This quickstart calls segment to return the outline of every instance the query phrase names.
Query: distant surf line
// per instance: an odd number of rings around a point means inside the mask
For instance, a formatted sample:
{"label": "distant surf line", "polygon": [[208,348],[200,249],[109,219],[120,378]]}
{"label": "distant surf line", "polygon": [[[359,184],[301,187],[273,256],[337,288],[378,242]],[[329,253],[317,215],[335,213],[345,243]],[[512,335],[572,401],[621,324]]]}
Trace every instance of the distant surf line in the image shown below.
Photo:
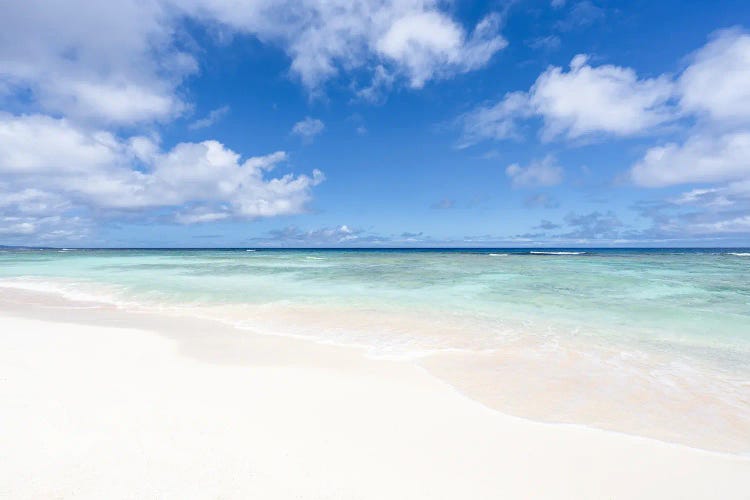
{"label": "distant surf line", "polygon": [[583,251],[579,252],[563,251],[531,251],[528,253],[536,255],[580,255],[588,253]]}

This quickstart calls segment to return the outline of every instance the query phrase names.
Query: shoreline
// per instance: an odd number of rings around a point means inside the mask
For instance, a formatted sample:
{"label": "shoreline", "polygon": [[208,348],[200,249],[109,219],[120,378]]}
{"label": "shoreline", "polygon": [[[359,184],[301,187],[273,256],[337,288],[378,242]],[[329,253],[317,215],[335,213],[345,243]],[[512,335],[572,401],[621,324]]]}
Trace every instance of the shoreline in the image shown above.
{"label": "shoreline", "polygon": [[750,485],[750,458],[704,450],[577,425],[544,423],[506,415],[480,404],[413,363],[368,359],[355,349],[322,345],[309,341],[225,330],[213,323],[98,308],[70,309],[61,298],[35,310],[20,302],[15,310],[6,303],[0,313],[0,387],[3,391],[0,432],[0,458],[0,492],[16,499],[44,496],[118,497],[155,495],[178,498],[211,496],[281,498],[495,498],[499,496],[655,498],[740,498]]}
{"label": "shoreline", "polygon": [[[642,386],[629,387],[645,373],[650,376],[648,367],[614,364],[621,362],[619,350],[597,351],[595,364],[585,358],[589,355],[585,345],[546,352],[545,357],[537,359],[539,344],[511,343],[502,348],[485,351],[449,349],[415,357],[373,355],[372,347],[365,343],[346,342],[272,330],[252,328],[253,314],[240,325],[215,311],[198,306],[199,311],[185,305],[178,307],[148,307],[137,301],[120,302],[87,294],[72,295],[61,289],[41,290],[33,288],[0,286],[0,310],[15,311],[16,315],[33,319],[62,320],[78,324],[125,326],[155,331],[179,342],[188,355],[206,361],[215,350],[214,344],[239,345],[248,337],[259,336],[288,340],[292,342],[349,352],[356,357],[414,365],[462,395],[500,413],[532,421],[560,425],[578,426],[685,446],[696,449],[739,456],[750,457],[750,421],[723,409],[720,405],[737,404],[750,409],[747,392],[740,381],[736,401],[716,400],[708,386],[703,392],[693,393],[699,386],[673,387],[679,379]],[[286,320],[299,321],[307,312],[315,317],[315,311],[303,309],[288,318],[282,314],[279,325]],[[367,317],[346,317],[337,319],[352,327]],[[235,362],[260,361],[249,353],[238,353]],[[209,339],[197,331],[202,328],[213,333]],[[651,360],[650,368],[659,367],[659,361]],[[415,323],[407,323],[407,327],[421,327]],[[578,406],[569,409],[570,400]]]}

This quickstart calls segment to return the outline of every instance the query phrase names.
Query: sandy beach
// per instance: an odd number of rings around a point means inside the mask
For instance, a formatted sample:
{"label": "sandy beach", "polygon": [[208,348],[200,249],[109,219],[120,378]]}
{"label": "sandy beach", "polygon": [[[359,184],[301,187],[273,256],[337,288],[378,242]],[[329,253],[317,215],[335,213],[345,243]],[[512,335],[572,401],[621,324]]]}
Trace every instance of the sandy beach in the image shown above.
{"label": "sandy beach", "polygon": [[210,324],[98,309],[49,307],[33,310],[6,302],[0,318],[0,496],[7,498],[263,498],[298,499],[467,498],[749,498],[750,459],[578,426],[539,423],[505,415],[475,402],[411,363],[368,359],[356,350],[245,332],[230,334]]}

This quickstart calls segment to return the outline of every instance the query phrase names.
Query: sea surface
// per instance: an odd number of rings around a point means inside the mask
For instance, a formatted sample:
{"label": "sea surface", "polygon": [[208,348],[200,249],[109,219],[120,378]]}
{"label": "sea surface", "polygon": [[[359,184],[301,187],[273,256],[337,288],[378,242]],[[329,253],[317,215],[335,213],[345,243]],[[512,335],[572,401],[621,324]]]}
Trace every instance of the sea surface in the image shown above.
{"label": "sea surface", "polygon": [[743,454],[750,452],[750,249],[497,249],[321,250],[298,249],[156,250],[4,249],[0,251],[0,288],[54,292],[74,301],[220,320],[243,331],[308,338],[320,342],[359,346],[370,356],[416,362],[469,396],[503,412],[548,421],[588,425],[716,450]]}

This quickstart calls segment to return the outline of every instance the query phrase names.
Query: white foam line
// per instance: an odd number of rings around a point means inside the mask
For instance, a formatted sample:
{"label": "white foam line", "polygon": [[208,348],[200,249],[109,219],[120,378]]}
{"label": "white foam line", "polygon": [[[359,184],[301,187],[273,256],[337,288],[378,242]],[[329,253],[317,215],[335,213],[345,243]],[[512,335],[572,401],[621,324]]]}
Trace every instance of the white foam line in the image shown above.
{"label": "white foam line", "polygon": [[570,252],[562,251],[558,252],[554,251],[530,251],[530,254],[541,255],[579,255],[587,253],[585,252]]}

